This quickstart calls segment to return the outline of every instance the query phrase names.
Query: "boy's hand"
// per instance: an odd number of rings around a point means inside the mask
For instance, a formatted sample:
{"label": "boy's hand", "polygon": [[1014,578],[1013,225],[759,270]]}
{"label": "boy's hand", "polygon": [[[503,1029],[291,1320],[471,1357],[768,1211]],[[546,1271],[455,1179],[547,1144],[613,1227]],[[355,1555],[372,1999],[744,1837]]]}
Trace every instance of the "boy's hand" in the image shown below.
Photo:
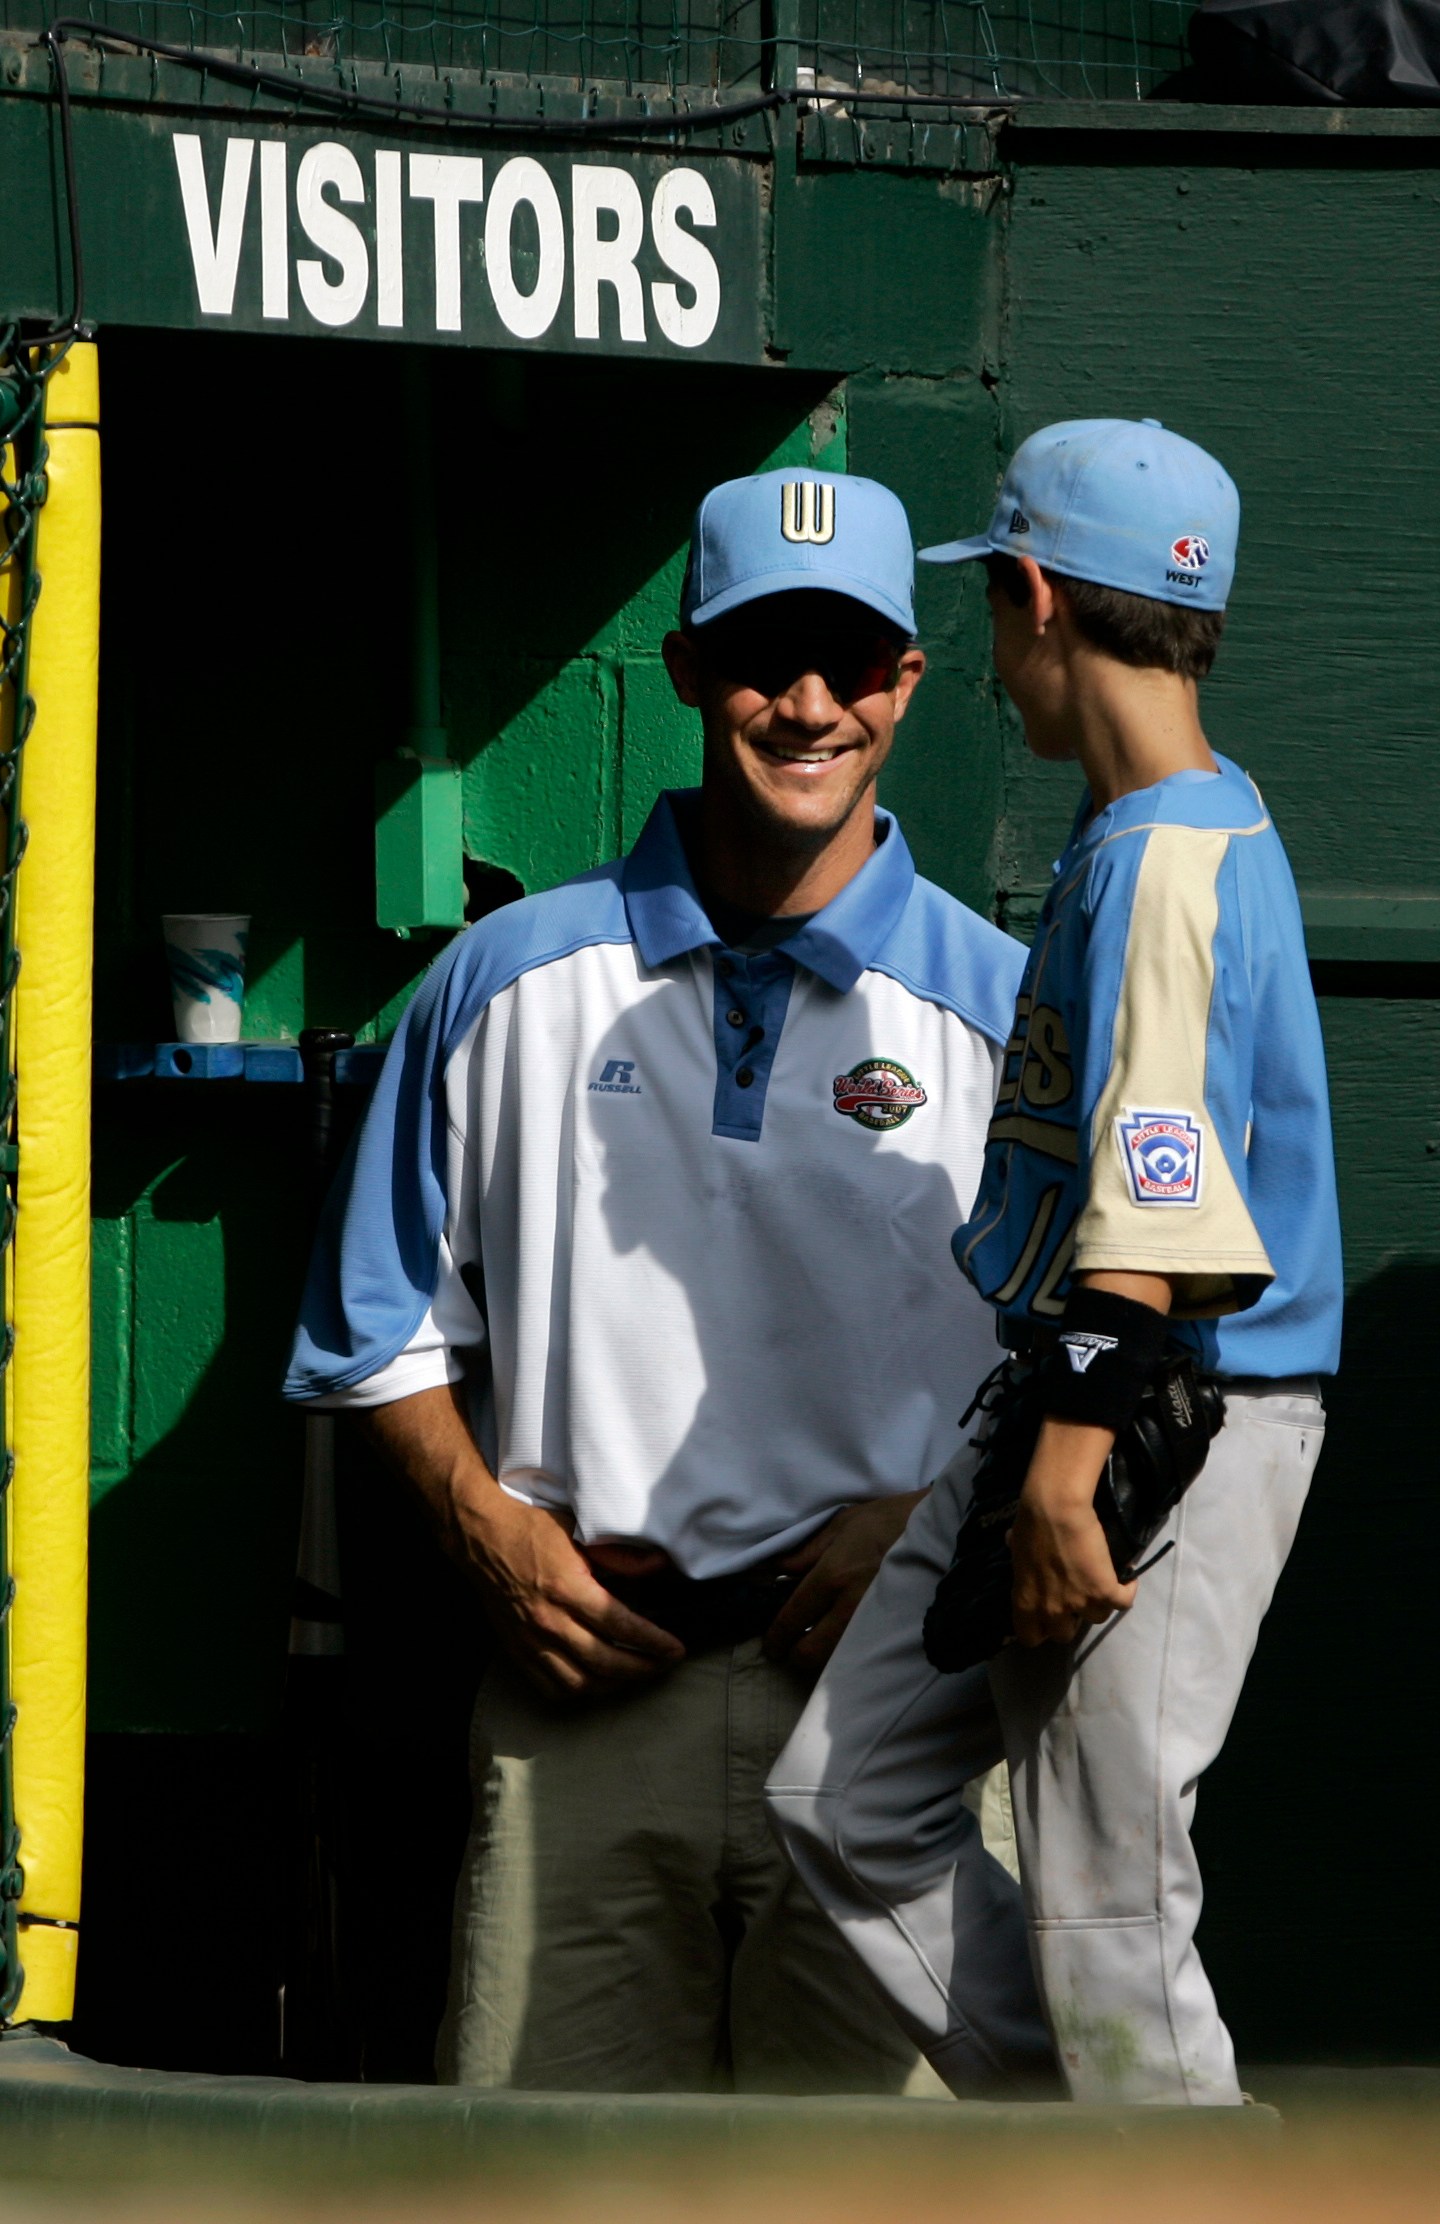
{"label": "boy's hand", "polygon": [[[1101,1623],[1132,1605],[1138,1584],[1119,1581],[1092,1501],[1115,1438],[1111,1430],[1052,1418],[1044,1420],[1009,1539],[1014,1569],[1013,1610],[1016,1639],[1025,1646],[1072,1641],[1082,1627]],[[1168,1316],[1173,1304],[1173,1287],[1165,1276],[1140,1271],[1108,1270],[1079,1275],[1081,1285],[1123,1296]]]}
{"label": "boy's hand", "polygon": [[1010,1539],[1014,1576],[1013,1605],[1016,1639],[1025,1646],[1072,1641],[1082,1627],[1100,1623],[1132,1604],[1137,1583],[1121,1583],[1115,1573],[1105,1535],[1093,1507],[1094,1493],[1114,1438],[1108,1430],[1052,1419],[1045,1421],[1022,1493]]}

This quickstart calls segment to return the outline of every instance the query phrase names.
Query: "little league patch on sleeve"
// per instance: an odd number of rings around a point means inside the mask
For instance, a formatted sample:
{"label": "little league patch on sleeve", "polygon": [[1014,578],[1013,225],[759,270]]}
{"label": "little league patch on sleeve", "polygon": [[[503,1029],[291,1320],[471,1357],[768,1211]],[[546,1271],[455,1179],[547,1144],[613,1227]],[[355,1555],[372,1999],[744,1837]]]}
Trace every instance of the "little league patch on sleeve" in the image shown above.
{"label": "little league patch on sleeve", "polygon": [[1117,1141],[1134,1202],[1138,1205],[1196,1206],[1200,1202],[1202,1167],[1202,1128],[1188,1111],[1133,1110],[1117,1115],[1115,1122]]}

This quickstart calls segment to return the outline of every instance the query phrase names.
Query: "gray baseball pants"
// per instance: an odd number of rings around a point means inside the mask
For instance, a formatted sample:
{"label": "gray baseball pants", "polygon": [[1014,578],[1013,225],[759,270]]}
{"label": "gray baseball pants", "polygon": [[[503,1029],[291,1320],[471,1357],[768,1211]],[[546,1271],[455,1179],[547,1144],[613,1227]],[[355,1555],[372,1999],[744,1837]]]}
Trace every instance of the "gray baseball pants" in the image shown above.
{"label": "gray baseball pants", "polygon": [[[1074,2101],[1226,2104],[1240,2101],[1233,2048],[1193,1942],[1202,1890],[1190,1833],[1199,1778],[1221,1749],[1272,1593],[1292,1544],[1323,1435],[1323,1411],[1314,1379],[1228,1385],[1225,1424],[1203,1471],[1152,1548],[1173,1537],[1174,1549],[1142,1578],[1134,1607],[1068,1647],[1008,1648],[991,1664],[955,1677],[931,1670],[921,1650],[920,1627],[967,1507],[975,1454],[967,1447],[943,1473],[885,1562],[768,1781],[771,1821],[805,1881],[951,2089],[964,2095],[1031,2069],[1053,2049]],[[985,1850],[964,1786],[1003,1757],[1008,1762],[1022,1883],[1017,1887]]]}

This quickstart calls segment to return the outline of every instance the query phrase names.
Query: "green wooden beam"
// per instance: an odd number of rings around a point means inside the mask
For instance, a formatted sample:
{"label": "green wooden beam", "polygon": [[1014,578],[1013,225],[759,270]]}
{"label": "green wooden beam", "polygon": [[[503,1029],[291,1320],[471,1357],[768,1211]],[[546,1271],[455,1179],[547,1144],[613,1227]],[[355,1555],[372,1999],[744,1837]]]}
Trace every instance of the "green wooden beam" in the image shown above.
{"label": "green wooden beam", "polygon": [[1312,961],[1387,965],[1440,964],[1440,897],[1349,893],[1301,895],[1307,950]]}
{"label": "green wooden beam", "polygon": [[1169,135],[1188,134],[1338,138],[1440,138],[1440,108],[1301,107],[1153,101],[1028,100],[1016,103],[1008,128],[1015,133],[1095,131]]}
{"label": "green wooden beam", "polygon": [[[1440,964],[1440,896],[1353,893],[1301,893],[1307,953],[1312,963],[1381,966]],[[1030,886],[998,892],[995,912],[1007,930],[1028,942],[1032,937],[1048,887]]]}

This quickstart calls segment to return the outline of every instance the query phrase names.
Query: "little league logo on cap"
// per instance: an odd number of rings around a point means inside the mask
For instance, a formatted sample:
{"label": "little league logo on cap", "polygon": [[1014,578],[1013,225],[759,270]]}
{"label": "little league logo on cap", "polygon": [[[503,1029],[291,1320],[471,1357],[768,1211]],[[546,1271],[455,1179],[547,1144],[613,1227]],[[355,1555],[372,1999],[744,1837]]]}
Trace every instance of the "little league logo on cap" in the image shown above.
{"label": "little league logo on cap", "polygon": [[682,624],[694,629],[762,597],[798,589],[827,590],[861,601],[909,637],[914,634],[912,537],[903,504],[886,488],[870,479],[791,467],[723,483],[706,495],[696,514],[682,599]]}
{"label": "little league logo on cap", "polygon": [[1152,419],[1062,421],[1030,436],[1011,461],[990,526],[983,534],[920,550],[923,561],[957,562],[999,553],[1026,555],[1058,573],[1155,599],[1213,611],[1224,609],[1233,579],[1240,514],[1238,491],[1221,465],[1203,449]]}

